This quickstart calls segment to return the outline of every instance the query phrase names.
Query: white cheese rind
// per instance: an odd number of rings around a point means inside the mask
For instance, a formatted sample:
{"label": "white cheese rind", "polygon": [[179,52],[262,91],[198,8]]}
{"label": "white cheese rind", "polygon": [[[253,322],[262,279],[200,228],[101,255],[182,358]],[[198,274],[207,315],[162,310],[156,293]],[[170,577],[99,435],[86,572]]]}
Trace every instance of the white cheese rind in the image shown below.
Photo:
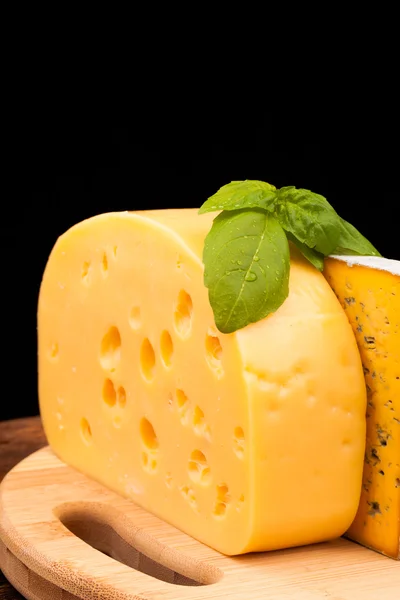
{"label": "white cheese rind", "polygon": [[373,256],[344,255],[343,255],[331,255],[330,258],[343,261],[349,266],[362,266],[380,270],[388,272],[394,275],[400,276],[400,261],[393,259],[388,259],[383,257]]}

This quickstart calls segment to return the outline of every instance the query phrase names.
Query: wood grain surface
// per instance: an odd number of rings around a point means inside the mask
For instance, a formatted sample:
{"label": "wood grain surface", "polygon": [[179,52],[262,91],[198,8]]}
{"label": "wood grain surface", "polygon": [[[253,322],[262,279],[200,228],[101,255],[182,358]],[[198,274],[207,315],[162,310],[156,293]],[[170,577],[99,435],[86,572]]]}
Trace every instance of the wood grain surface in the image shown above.
{"label": "wood grain surface", "polygon": [[[39,416],[30,418],[18,419],[0,422],[0,482],[8,471],[24,458],[47,444]],[[23,598],[10,584],[0,570],[0,600],[19,600]]]}
{"label": "wood grain surface", "polygon": [[0,558],[11,576],[18,575],[19,589],[33,600],[75,600],[82,598],[89,600],[178,600],[182,598],[193,600],[217,599],[246,600],[393,600],[399,599],[400,579],[400,563],[343,539],[307,547],[236,557],[225,557],[191,538],[59,461],[47,446],[21,462],[3,481],[0,491],[0,531],[3,541]]}

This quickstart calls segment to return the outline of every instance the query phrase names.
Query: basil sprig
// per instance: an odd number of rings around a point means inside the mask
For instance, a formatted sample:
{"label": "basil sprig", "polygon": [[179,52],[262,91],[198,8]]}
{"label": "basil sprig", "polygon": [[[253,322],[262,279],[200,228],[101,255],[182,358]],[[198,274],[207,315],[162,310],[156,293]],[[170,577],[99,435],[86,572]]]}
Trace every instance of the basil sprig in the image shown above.
{"label": "basil sprig", "polygon": [[289,186],[278,189],[265,182],[253,180],[232,182],[222,187],[201,206],[199,213],[220,211],[206,237],[203,254],[204,269],[204,282],[209,292],[209,297],[217,328],[223,333],[231,333],[264,318],[279,308],[287,297],[290,267],[289,241],[293,243],[313,266],[322,272],[324,265],[324,257],[333,254],[381,255],[371,243],[349,223],[342,219],[323,196],[310,191]]}

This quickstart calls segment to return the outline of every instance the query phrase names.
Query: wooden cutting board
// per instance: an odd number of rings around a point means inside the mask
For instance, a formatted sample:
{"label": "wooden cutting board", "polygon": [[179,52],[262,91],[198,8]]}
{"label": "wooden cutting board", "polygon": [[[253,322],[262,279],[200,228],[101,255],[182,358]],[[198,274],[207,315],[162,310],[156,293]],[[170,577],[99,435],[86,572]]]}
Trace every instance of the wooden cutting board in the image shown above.
{"label": "wooden cutting board", "polygon": [[224,599],[241,600],[400,600],[400,563],[343,539],[317,545],[276,552],[248,555],[232,558],[226,557],[198,542],[64,464],[46,447],[34,453],[17,465],[5,478],[0,487],[0,567],[8,579],[26,598],[34,600],[134,600]]}

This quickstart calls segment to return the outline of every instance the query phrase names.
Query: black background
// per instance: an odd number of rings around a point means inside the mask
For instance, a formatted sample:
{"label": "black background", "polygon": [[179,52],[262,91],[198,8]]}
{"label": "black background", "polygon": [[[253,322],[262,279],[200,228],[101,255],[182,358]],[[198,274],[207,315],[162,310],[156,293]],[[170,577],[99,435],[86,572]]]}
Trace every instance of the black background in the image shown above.
{"label": "black background", "polygon": [[396,153],[385,143],[360,137],[331,140],[305,139],[291,143],[289,137],[282,145],[269,138],[268,128],[259,123],[256,140],[249,143],[234,142],[226,144],[207,142],[189,128],[178,140],[173,130],[166,132],[152,132],[144,144],[138,139],[136,129],[103,127],[74,129],[51,124],[18,133],[18,146],[12,159],[17,168],[13,180],[14,199],[3,212],[2,261],[2,301],[3,313],[2,392],[0,402],[0,420],[37,414],[36,311],[40,282],[47,258],[58,236],[78,221],[99,213],[110,211],[174,207],[198,207],[222,185],[232,180],[257,179],[267,181],[278,187],[289,185],[311,189],[326,196],[341,216],[353,223],[387,257],[400,259],[400,248],[397,223],[398,197],[396,190]]}

